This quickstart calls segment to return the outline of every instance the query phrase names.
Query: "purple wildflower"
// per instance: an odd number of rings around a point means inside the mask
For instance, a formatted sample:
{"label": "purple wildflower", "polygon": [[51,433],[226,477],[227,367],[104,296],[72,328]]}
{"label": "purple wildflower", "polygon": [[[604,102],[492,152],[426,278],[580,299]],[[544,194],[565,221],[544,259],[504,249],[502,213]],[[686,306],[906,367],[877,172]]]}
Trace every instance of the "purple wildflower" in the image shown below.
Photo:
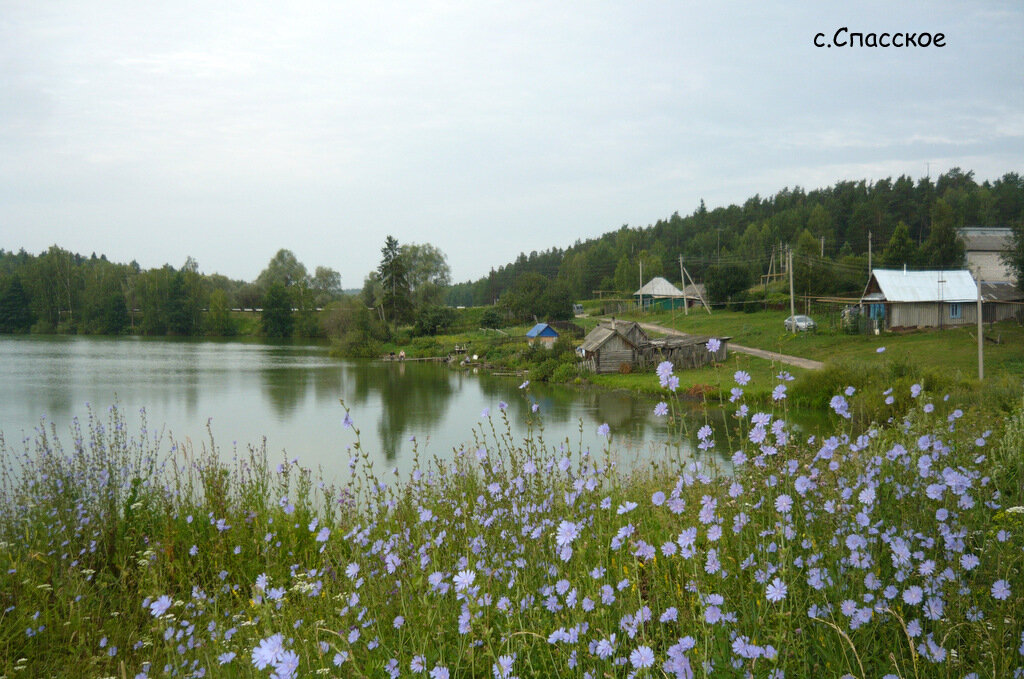
{"label": "purple wildflower", "polygon": [[252,650],[252,660],[253,664],[256,668],[261,670],[279,661],[284,653],[283,644],[283,636],[279,633],[260,641],[257,647]]}
{"label": "purple wildflower", "polygon": [[766,598],[771,602],[778,602],[785,598],[788,592],[788,588],[784,581],[777,577],[766,587]]}
{"label": "purple wildflower", "polygon": [[992,584],[991,593],[993,597],[998,600],[1005,600],[1010,596],[1011,590],[1008,582],[1004,579],[1001,579]]}
{"label": "purple wildflower", "polygon": [[150,611],[154,618],[158,618],[165,614],[172,604],[171,598],[167,595],[163,595],[149,605]]}
{"label": "purple wildflower", "polygon": [[471,570],[463,570],[453,577],[453,581],[456,589],[456,591],[462,591],[469,588],[473,583],[475,581],[476,575],[475,571]]}
{"label": "purple wildflower", "polygon": [[630,661],[634,668],[641,669],[651,667],[654,663],[655,658],[653,650],[649,647],[645,645],[637,647],[630,655]]}

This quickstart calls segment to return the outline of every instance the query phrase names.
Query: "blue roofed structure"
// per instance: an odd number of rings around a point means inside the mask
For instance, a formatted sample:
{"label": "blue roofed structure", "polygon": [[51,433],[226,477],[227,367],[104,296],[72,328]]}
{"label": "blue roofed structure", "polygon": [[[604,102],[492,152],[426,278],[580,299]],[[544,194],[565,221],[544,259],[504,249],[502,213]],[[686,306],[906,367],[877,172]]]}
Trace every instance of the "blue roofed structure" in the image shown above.
{"label": "blue roofed structure", "polygon": [[548,347],[552,346],[559,336],[558,332],[550,325],[546,323],[538,323],[526,333],[528,341],[531,345],[538,341]]}

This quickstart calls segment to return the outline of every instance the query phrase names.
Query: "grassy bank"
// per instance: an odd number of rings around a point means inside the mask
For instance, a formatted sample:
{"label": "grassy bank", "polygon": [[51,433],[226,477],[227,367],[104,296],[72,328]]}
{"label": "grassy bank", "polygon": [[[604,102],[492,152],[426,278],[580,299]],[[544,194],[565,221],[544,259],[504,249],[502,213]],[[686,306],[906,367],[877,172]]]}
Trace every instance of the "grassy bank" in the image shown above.
{"label": "grassy bank", "polygon": [[772,311],[749,313],[716,310],[712,316],[702,312],[685,316],[664,312],[636,314],[630,318],[674,328],[688,333],[732,337],[733,343],[826,362],[826,368],[821,371],[791,371],[798,379],[790,396],[801,407],[821,407],[837,390],[851,385],[857,388],[867,417],[880,417],[885,410],[885,388],[907,388],[914,383],[926,384],[929,389],[966,401],[974,401],[993,413],[1005,413],[1018,401],[1024,384],[1024,328],[1011,321],[984,327],[986,336],[997,338],[1000,343],[985,342],[985,379],[983,383],[977,380],[977,328],[969,327],[940,330],[924,330],[876,335],[850,335],[837,328],[824,327],[813,333],[785,333],[782,323],[789,313]]}
{"label": "grassy bank", "polygon": [[[760,403],[770,402],[772,390],[779,374],[785,372],[795,377],[804,375],[807,371],[756,357],[731,352],[726,362],[697,369],[680,370],[676,374],[679,379],[678,391],[687,398],[720,402],[729,399],[731,389],[736,386],[733,376],[737,371],[744,371],[752,377],[751,386],[746,391],[745,396],[748,401]],[[645,372],[625,375],[617,374],[589,375],[588,380],[599,386],[608,388],[625,389],[654,396],[664,391],[654,376],[653,368]]]}
{"label": "grassy bank", "polygon": [[[762,414],[737,399],[735,427],[725,442],[705,438],[697,462],[677,458],[629,475],[617,471],[614,430],[604,451],[570,451],[544,445],[541,421],[514,422],[516,437],[482,437],[478,449],[419,463],[409,478],[379,477],[357,445],[350,453],[354,479],[346,488],[320,487],[308,472],[291,463],[272,464],[261,447],[238,453],[225,465],[213,451],[162,445],[146,432],[131,436],[116,410],[104,421],[93,419],[63,447],[47,434],[21,448],[3,445],[4,479],[0,501],[0,674],[12,676],[86,676],[373,677],[721,676],[1010,677],[1024,666],[1024,514],[1014,507],[1022,504],[1024,405],[991,432],[970,411],[912,384],[905,417],[853,435],[859,404],[841,392],[834,395],[832,435],[808,440],[792,435],[783,421],[787,399]],[[731,474],[710,464],[720,449],[732,458]],[[666,392],[666,418],[677,405]]]}
{"label": "grassy bank", "polygon": [[[829,326],[823,319],[816,333],[785,333],[783,322],[789,312],[763,311],[752,313],[718,310],[711,315],[693,312],[686,316],[663,312],[630,315],[633,320],[655,323],[689,333],[732,337],[734,343],[826,362],[841,360],[870,360],[881,347],[890,354],[905,358],[924,369],[939,369],[960,378],[977,378],[977,338],[975,326],[942,329],[926,329],[876,335],[847,334],[838,328]],[[1000,340],[998,345],[987,341],[984,348],[986,376],[996,378],[1002,375],[1024,376],[1024,328],[1012,320],[985,326],[985,336]]]}

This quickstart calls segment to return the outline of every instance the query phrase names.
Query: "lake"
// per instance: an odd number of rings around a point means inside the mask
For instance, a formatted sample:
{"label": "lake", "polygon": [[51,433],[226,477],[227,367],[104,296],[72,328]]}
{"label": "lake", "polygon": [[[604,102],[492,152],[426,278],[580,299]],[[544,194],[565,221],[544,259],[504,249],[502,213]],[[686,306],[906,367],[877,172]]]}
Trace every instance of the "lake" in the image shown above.
{"label": "lake", "polygon": [[[480,414],[487,407],[500,433],[499,403],[505,402],[513,436],[523,438],[534,402],[543,420],[545,441],[553,445],[568,438],[573,449],[603,450],[606,440],[595,431],[603,422],[610,425],[619,459],[627,464],[663,455],[669,438],[664,419],[653,416],[653,401],[624,392],[535,384],[521,391],[521,379],[453,370],[442,364],[419,362],[392,363],[333,359],[324,346],[128,337],[25,336],[0,338],[0,426],[10,447],[16,447],[23,435],[31,437],[42,422],[54,424],[65,445],[73,417],[85,421],[90,406],[104,420],[110,404],[118,403],[136,431],[141,423],[139,409],[145,408],[150,431],[163,429],[176,440],[208,441],[207,422],[224,457],[266,437],[271,460],[298,458],[305,467],[322,468],[325,479],[347,479],[348,448],[355,442],[354,430],[342,426],[344,399],[361,434],[361,443],[380,471],[397,467],[403,475],[412,469],[414,436],[422,459],[451,455],[453,450],[473,443],[473,430],[485,421]],[[684,441],[683,452],[692,451],[691,444]]]}

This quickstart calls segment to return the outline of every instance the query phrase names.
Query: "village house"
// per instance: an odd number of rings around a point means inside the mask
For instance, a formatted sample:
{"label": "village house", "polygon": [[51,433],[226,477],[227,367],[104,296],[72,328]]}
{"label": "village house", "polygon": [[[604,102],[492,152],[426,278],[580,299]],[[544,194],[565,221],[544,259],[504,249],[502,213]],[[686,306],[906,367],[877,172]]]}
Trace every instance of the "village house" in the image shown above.
{"label": "village house", "polygon": [[973,324],[977,323],[977,302],[978,288],[970,272],[965,270],[949,271],[915,271],[874,269],[871,274],[861,299],[861,305],[879,329],[889,330],[934,327],[940,328]]}
{"label": "village house", "polygon": [[637,300],[640,307],[645,310],[652,309],[670,309],[682,308],[685,303],[685,294],[666,279],[662,277],[655,277],[632,294]]}
{"label": "village house", "polygon": [[966,227],[958,230],[958,235],[964,241],[967,266],[970,271],[977,273],[980,269],[980,279],[986,283],[1002,283],[1014,281],[1013,272],[1001,257],[1012,249],[1012,232],[1011,228],[993,227]]}

